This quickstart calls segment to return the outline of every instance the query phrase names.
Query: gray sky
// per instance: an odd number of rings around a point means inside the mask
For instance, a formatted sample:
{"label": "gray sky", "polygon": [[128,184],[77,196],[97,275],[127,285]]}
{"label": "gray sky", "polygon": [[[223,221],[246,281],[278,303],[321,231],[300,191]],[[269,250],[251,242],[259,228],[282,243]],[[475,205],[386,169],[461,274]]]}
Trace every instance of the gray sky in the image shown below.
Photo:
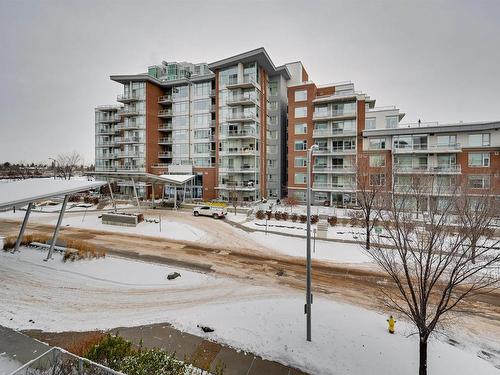
{"label": "gray sky", "polygon": [[266,48],[276,65],[298,60],[303,62],[312,80],[319,84],[348,80],[377,100],[377,105],[397,105],[406,115],[404,123],[417,120],[446,122],[500,120],[500,0],[362,1],[270,1],[188,1],[122,1],[88,0],[84,1],[0,0],[0,161],[45,161],[61,152],[78,151],[84,155],[86,163],[93,163],[94,131],[94,106],[101,104],[113,104],[121,86],[109,80],[110,74],[143,72],[150,65],[166,60],[209,62],[262,46]]}

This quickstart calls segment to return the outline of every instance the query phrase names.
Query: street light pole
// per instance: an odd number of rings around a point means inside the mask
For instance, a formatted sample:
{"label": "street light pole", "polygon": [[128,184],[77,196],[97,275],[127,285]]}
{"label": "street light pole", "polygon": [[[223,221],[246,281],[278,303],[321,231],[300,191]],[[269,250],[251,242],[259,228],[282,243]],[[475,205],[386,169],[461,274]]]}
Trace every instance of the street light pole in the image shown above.
{"label": "street light pole", "polygon": [[306,231],[307,236],[306,243],[306,271],[307,276],[306,289],[306,337],[307,341],[311,341],[311,306],[312,302],[311,273],[311,201],[311,168],[312,152],[317,149],[318,149],[318,145],[312,145],[308,151],[307,156],[307,188],[306,193],[307,215],[307,227]]}

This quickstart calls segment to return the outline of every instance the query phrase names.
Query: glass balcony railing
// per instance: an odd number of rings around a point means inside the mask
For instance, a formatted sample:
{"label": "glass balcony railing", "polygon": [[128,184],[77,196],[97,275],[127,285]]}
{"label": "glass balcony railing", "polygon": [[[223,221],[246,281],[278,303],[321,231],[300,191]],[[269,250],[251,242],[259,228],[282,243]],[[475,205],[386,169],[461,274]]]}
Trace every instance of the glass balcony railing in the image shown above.
{"label": "glass balcony railing", "polygon": [[341,110],[334,110],[330,111],[324,111],[320,112],[316,111],[313,114],[313,120],[316,119],[322,119],[338,117],[352,117],[356,116],[356,110],[352,111],[346,110],[347,111]]}

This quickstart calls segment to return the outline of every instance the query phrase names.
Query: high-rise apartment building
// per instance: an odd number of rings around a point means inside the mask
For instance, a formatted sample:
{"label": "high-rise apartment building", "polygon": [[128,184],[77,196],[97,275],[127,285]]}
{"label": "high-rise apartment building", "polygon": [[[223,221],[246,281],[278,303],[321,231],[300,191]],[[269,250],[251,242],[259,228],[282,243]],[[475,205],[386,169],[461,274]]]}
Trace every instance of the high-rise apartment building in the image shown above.
{"label": "high-rise apartment building", "polygon": [[[264,49],[260,48],[208,64],[166,62],[149,68],[147,73],[131,75],[113,75],[110,79],[123,85],[123,93],[116,98],[123,106],[102,106],[96,108],[96,171],[117,179],[122,171],[130,171],[157,174],[190,174],[196,176],[187,193],[189,197],[207,200],[215,199],[249,201],[294,195],[301,201],[305,201],[306,151],[313,143],[320,147],[312,159],[313,201],[317,204],[347,204],[356,202],[356,177],[361,168],[370,175],[370,183],[392,186],[407,186],[413,173],[435,175],[440,184],[453,184],[465,176],[472,189],[479,191],[499,186],[500,156],[500,122],[488,123],[444,125],[422,123],[401,125],[404,114],[394,107],[375,108],[375,100],[364,93],[356,91],[350,81],[322,86],[311,82],[302,64],[295,62],[276,67]],[[119,183],[122,194],[132,194],[131,184],[125,180]],[[152,190],[144,183],[138,187],[140,195],[149,196]]]}

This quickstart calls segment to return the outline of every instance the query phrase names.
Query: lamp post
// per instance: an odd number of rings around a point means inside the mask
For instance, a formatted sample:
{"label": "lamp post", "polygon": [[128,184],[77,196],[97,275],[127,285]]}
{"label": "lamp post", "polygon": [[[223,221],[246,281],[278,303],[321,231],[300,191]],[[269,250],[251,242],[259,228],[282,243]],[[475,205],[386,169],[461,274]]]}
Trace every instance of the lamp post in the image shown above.
{"label": "lamp post", "polygon": [[306,243],[306,307],[306,337],[307,341],[311,341],[311,306],[312,302],[311,279],[311,207],[311,165],[312,155],[313,151],[318,149],[318,145],[312,145],[308,151],[307,156],[307,188],[306,193],[307,215],[307,227],[306,231],[307,236]]}

